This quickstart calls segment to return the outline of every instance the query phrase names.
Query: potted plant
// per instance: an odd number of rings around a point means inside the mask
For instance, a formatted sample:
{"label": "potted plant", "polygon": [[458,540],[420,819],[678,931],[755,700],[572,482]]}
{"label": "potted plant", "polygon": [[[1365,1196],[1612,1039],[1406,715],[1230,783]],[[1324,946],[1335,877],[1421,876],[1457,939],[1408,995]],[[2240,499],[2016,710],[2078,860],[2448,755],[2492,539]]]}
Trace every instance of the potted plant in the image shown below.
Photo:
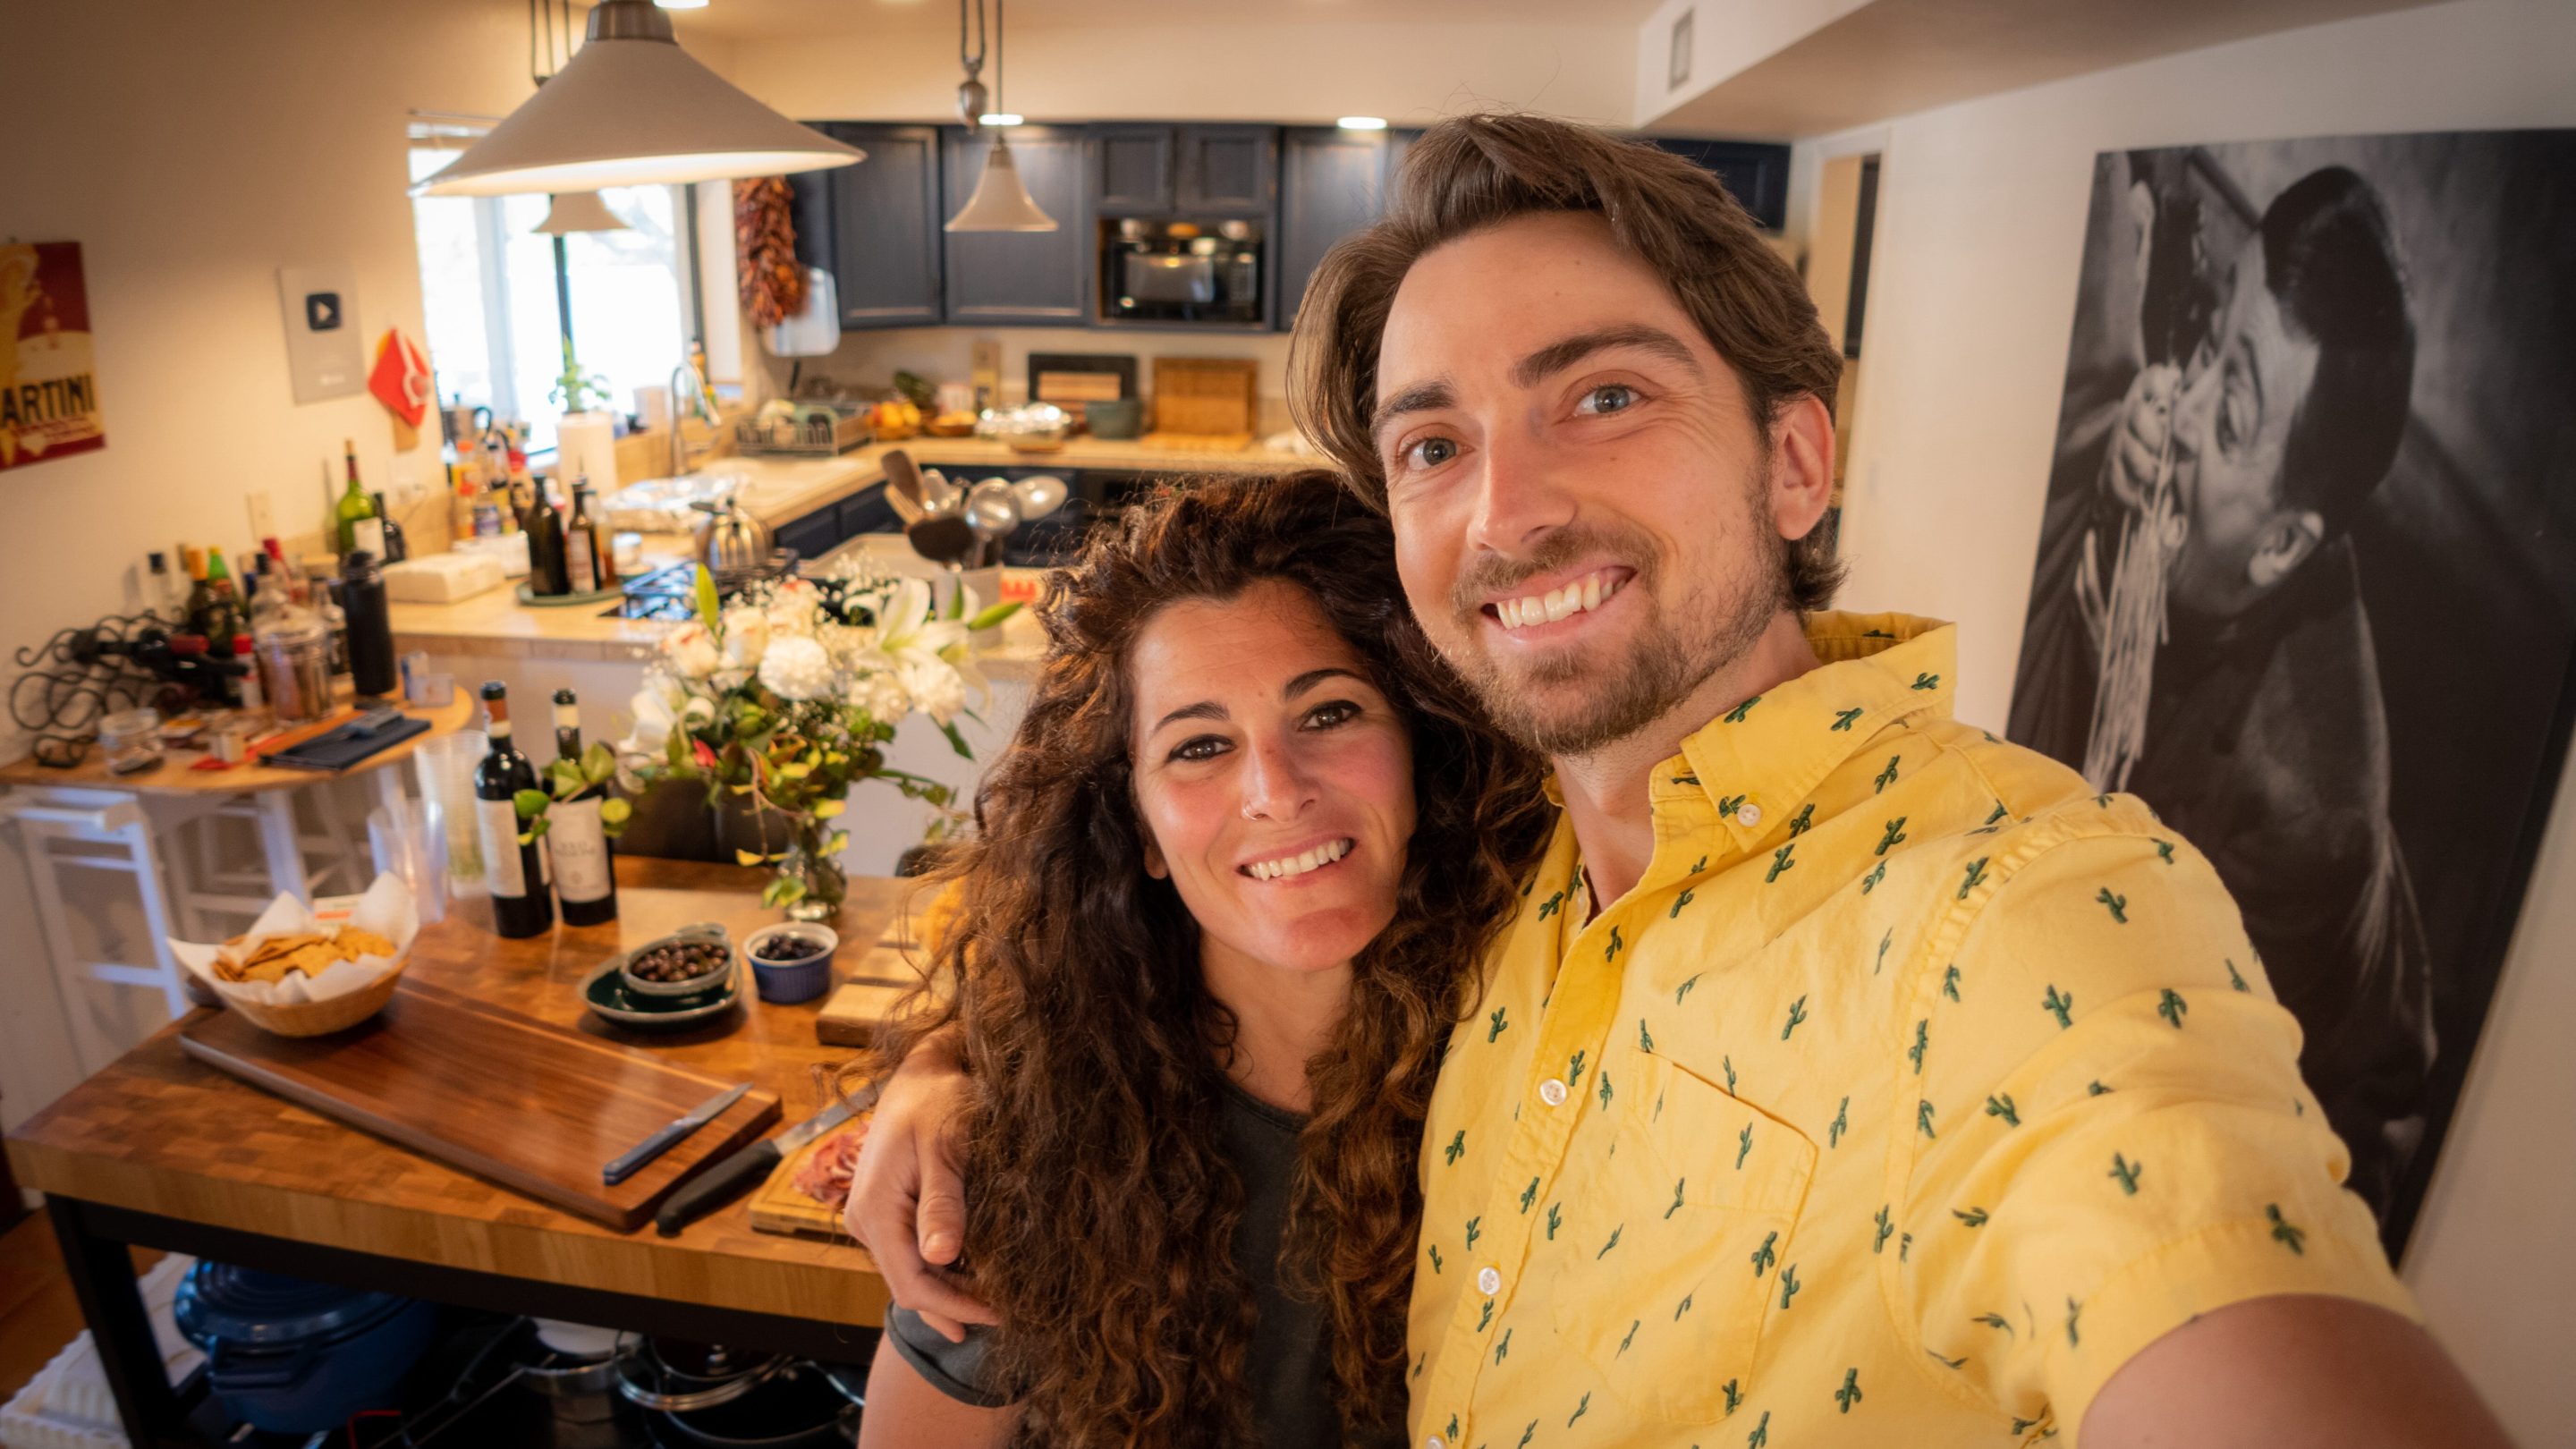
{"label": "potted plant", "polygon": [[839,858],[848,834],[837,825],[852,786],[876,778],[944,810],[954,802],[949,786],[885,765],[884,750],[908,716],[926,715],[962,757],[973,758],[956,720],[974,717],[967,700],[987,688],[972,659],[968,634],[1016,613],[1017,603],[978,609],[962,584],[942,611],[925,580],[852,577],[789,580],[759,587],[726,607],[703,566],[696,576],[697,618],[664,638],[633,703],[635,730],[617,749],[619,776],[630,791],[666,779],[704,780],[711,804],[730,800],[785,823],[785,840],[736,850],[737,861],[776,872],[762,899],[800,920],[827,920],[837,913],[848,886]]}

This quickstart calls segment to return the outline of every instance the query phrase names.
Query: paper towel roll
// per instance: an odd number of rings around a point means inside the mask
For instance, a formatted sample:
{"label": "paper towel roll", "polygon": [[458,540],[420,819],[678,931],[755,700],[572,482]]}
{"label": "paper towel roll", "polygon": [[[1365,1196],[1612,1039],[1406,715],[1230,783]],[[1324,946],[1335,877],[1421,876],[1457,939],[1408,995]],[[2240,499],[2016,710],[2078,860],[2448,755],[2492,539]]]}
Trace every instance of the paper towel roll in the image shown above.
{"label": "paper towel roll", "polygon": [[593,488],[602,496],[620,487],[615,460],[612,414],[602,412],[567,413],[560,418],[558,437],[558,478],[564,495],[568,500],[572,483],[586,477]]}

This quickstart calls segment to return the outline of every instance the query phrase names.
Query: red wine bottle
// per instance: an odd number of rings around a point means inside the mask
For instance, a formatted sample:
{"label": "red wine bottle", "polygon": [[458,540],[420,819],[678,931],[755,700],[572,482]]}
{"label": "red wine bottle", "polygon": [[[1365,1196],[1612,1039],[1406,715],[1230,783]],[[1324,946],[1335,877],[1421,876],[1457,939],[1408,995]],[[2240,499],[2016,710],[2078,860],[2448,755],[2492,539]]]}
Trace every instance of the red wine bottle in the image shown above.
{"label": "red wine bottle", "polygon": [[481,690],[488,718],[489,750],[474,772],[478,834],[497,934],[506,938],[527,938],[547,933],[553,921],[544,837],[521,843],[522,825],[514,804],[518,791],[538,788],[535,772],[527,757],[513,743],[504,684],[496,681],[486,683]]}
{"label": "red wine bottle", "polygon": [[[604,782],[589,786],[570,798],[557,800],[549,810],[550,827],[545,839],[558,874],[555,883],[561,917],[567,925],[588,926],[617,919],[613,845],[606,837],[600,812],[608,792]],[[564,687],[553,694],[553,715],[559,760],[577,764],[583,751],[575,691]]]}

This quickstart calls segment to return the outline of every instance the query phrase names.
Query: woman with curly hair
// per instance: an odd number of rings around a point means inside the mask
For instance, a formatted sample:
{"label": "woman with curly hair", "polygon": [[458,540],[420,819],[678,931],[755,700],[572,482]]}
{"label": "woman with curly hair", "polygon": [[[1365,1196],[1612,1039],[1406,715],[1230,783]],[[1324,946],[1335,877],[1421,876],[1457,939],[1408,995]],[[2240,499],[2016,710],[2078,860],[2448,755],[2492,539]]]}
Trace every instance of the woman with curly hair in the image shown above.
{"label": "woman with curly hair", "polygon": [[972,1091],[960,1138],[969,1182],[964,1271],[1000,1321],[956,1344],[902,1309],[890,1311],[860,1444],[1263,1445],[1270,1449],[1402,1441],[1406,1308],[1420,1207],[1416,1161],[1427,1098],[1449,1030],[1473,1002],[1473,965],[1546,835],[1536,761],[1500,739],[1422,640],[1402,602],[1388,529],[1325,473],[1203,484],[1136,513],[1049,580],[1041,612],[1051,646],[1016,739],[981,787],[976,839],[945,867],[955,902],[919,1012],[882,1053],[891,1062],[928,1034],[954,1043]]}

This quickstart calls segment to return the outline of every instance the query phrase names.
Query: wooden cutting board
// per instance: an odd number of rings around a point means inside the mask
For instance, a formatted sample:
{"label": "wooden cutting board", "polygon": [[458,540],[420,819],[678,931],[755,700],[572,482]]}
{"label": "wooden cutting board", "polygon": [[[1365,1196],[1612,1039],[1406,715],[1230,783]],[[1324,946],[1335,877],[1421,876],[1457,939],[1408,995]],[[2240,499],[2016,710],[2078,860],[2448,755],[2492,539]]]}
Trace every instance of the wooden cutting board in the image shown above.
{"label": "wooden cutting board", "polygon": [[756,1231],[847,1241],[840,1211],[797,1190],[793,1185],[795,1176],[828,1142],[851,1127],[847,1124],[824,1135],[784,1160],[748,1201],[749,1220]]}
{"label": "wooden cutting board", "polygon": [[777,1095],[756,1090],[615,1188],[600,1183],[602,1166],[733,1083],[628,1049],[583,1037],[426,983],[405,979],[380,1015],[341,1033],[301,1039],[272,1036],[232,1011],[204,1014],[180,1027],[180,1044],[188,1054],[327,1116],[619,1230],[633,1230],[690,1172],[754,1139],[780,1117]]}
{"label": "wooden cutting board", "polygon": [[1166,357],[1155,359],[1153,408],[1155,435],[1248,436],[1255,432],[1258,409],[1257,362],[1250,360]]}
{"label": "wooden cutting board", "polygon": [[921,948],[891,940],[881,940],[833,992],[816,1018],[816,1037],[823,1045],[870,1046],[901,1000],[920,983],[920,968],[913,963]]}

